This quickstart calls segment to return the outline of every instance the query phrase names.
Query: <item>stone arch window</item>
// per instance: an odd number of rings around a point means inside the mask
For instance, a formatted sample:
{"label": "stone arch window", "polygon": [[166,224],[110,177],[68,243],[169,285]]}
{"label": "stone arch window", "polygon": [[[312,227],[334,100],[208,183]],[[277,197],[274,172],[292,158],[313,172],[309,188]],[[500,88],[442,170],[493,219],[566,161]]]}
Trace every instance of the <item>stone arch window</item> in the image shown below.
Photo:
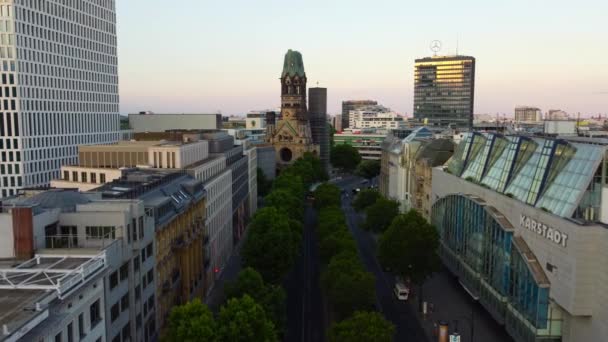
{"label": "stone arch window", "polygon": [[296,86],[296,94],[299,95],[300,95],[300,86]]}

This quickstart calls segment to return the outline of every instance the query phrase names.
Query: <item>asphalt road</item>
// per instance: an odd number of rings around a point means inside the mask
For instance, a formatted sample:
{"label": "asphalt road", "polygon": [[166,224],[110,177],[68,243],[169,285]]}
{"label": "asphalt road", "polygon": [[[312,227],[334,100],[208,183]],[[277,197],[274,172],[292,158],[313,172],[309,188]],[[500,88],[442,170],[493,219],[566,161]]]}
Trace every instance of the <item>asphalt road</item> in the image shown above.
{"label": "asphalt road", "polygon": [[320,266],[315,230],[316,220],[316,212],[307,204],[305,211],[303,230],[301,256],[285,283],[287,294],[287,328],[285,341],[293,342],[321,342],[325,341],[324,316],[319,280]]}
{"label": "asphalt road", "polygon": [[390,276],[384,273],[376,258],[376,253],[374,244],[372,237],[366,232],[360,229],[361,218],[354,210],[351,205],[352,195],[351,189],[361,187],[361,178],[355,177],[346,177],[333,183],[346,190],[346,194],[342,198],[342,209],[346,217],[347,224],[357,243],[360,257],[366,269],[374,275],[376,279],[376,295],[378,310],[383,314],[385,318],[393,323],[396,328],[395,341],[427,342],[427,338],[415,315],[411,307],[404,302],[398,301],[393,292],[394,284]]}

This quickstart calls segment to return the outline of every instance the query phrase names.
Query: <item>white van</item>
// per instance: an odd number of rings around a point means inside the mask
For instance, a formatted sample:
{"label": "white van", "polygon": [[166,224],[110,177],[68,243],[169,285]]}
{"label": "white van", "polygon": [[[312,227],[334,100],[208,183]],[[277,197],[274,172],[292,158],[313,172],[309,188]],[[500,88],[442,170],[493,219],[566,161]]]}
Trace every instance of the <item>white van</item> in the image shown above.
{"label": "white van", "polygon": [[405,301],[408,299],[410,290],[402,283],[397,281],[394,288],[394,292],[396,296],[399,300]]}

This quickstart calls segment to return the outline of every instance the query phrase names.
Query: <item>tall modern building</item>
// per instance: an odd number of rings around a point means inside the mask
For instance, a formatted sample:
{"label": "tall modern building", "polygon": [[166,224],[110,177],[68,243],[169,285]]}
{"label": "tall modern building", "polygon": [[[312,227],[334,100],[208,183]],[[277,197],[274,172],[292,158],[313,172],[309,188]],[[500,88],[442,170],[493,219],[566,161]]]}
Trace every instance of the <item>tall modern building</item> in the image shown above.
{"label": "tall modern building", "polygon": [[311,129],[313,141],[314,143],[319,145],[320,152],[319,156],[323,166],[326,171],[329,170],[329,135],[327,117],[327,88],[314,87],[309,89],[309,112]]}
{"label": "tall modern building", "polygon": [[3,2],[0,13],[0,73],[2,93],[0,104],[0,187],[2,197],[14,194],[18,188],[49,185],[50,180],[58,177],[61,164],[77,163],[77,145],[116,142],[120,131],[116,42],[115,0],[81,0],[76,1],[17,1]]}
{"label": "tall modern building", "polygon": [[473,121],[474,93],[475,65],[475,58],[468,56],[435,56],[415,60],[414,118],[420,121],[426,121],[428,125],[437,126],[472,127]]}
{"label": "tall modern building", "polygon": [[362,109],[369,106],[374,106],[378,105],[378,101],[366,100],[348,100],[342,102],[342,117],[341,115],[342,123],[342,129],[349,128],[350,126],[350,111]]}

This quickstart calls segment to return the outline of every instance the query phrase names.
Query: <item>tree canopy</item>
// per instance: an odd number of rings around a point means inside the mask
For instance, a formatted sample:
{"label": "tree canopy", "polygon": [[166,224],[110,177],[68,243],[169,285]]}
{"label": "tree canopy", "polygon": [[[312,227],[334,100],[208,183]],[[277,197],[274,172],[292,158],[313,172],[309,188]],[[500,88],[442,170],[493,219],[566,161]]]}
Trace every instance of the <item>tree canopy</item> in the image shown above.
{"label": "tree canopy", "polygon": [[399,213],[399,203],[382,197],[378,199],[375,203],[365,209],[366,217],[363,228],[370,231],[379,232],[384,232],[389,226],[393,220]]}
{"label": "tree canopy", "polygon": [[265,284],[261,275],[253,268],[248,267],[240,271],[240,272],[235,282],[227,284],[225,287],[226,299],[239,298],[245,295],[249,295],[258,303],[262,306],[267,316],[273,323],[277,331],[282,331],[285,326],[286,318],[286,294],[282,287],[269,284]]}
{"label": "tree canopy", "polygon": [[265,197],[264,202],[265,206],[269,207],[273,207],[282,212],[286,214],[291,218],[298,220],[302,220],[304,212],[303,203],[303,199],[295,195],[288,189],[282,188],[274,190],[269,194]]}
{"label": "tree canopy", "polygon": [[252,267],[260,273],[265,281],[275,284],[278,284],[291,268],[299,251],[300,237],[293,229],[290,225],[290,220],[286,214],[273,207],[265,207],[257,212],[254,216],[249,228],[250,230],[248,237],[242,248],[242,253],[243,265]]}
{"label": "tree canopy", "polygon": [[422,284],[424,280],[439,268],[440,264],[439,258],[437,252],[439,244],[439,236],[435,228],[429,224],[420,214],[412,209],[409,213],[397,216],[380,239],[378,249],[378,256],[379,260],[382,265],[391,269],[398,274],[404,276],[409,277],[414,283]]}
{"label": "tree canopy", "polygon": [[353,208],[357,211],[361,211],[374,204],[381,196],[378,190],[370,189],[364,189],[358,193],[353,201]]}
{"label": "tree canopy", "polygon": [[330,155],[331,163],[334,167],[339,168],[345,171],[353,171],[361,161],[361,156],[356,148],[348,144],[339,144],[341,145],[336,145],[331,148]]}
{"label": "tree canopy", "polygon": [[254,341],[262,341],[266,342],[279,341],[273,324],[267,317],[263,308],[248,295],[242,297],[229,299],[227,303],[221,308],[217,320],[217,341],[232,341],[236,342],[241,341],[245,342]]}
{"label": "tree canopy", "polygon": [[374,306],[375,300],[375,277],[370,273],[365,271],[356,253],[355,255],[347,251],[343,251],[333,257],[322,275],[322,282],[332,306],[334,312],[338,318],[345,318],[353,312],[359,310],[369,310]]}
{"label": "tree canopy", "polygon": [[314,192],[314,208],[318,209],[330,206],[339,206],[341,202],[341,190],[336,185],[328,183],[324,183],[319,185]]}
{"label": "tree canopy", "polygon": [[357,167],[355,173],[359,176],[363,177],[367,179],[371,179],[379,175],[381,166],[379,160],[362,160]]}
{"label": "tree canopy", "polygon": [[380,313],[372,312],[358,311],[348,318],[338,323],[332,325],[329,331],[328,338],[329,342],[392,342],[395,332],[395,326],[384,318]]}
{"label": "tree canopy", "polygon": [[166,335],[166,340],[173,342],[195,342],[203,340],[206,341],[216,341],[217,326],[212,313],[207,306],[203,305],[198,298],[184,305],[174,307],[171,311],[168,324],[168,331]]}

